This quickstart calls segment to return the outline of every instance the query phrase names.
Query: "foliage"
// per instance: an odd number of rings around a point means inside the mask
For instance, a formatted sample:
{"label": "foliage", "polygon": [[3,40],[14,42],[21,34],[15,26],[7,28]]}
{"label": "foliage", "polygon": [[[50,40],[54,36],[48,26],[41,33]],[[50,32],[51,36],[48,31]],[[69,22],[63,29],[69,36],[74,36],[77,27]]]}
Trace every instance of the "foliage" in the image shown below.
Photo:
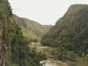
{"label": "foliage", "polygon": [[80,57],[82,53],[83,52],[87,53],[88,47],[88,36],[87,38],[88,32],[88,12],[87,14],[88,10],[88,5],[76,5],[78,4],[70,6],[68,10],[63,17],[58,20],[55,26],[54,26],[49,30],[47,34],[44,35],[41,41],[42,44],[45,45],[57,48],[58,47],[65,47],[63,48],[71,51],[75,51],[73,52],[77,53]]}
{"label": "foliage", "polygon": [[2,46],[0,44],[0,47],[5,46],[4,50],[5,49],[3,52],[7,51],[6,52],[5,54],[6,58],[5,57],[6,61],[8,61],[7,65],[5,66],[41,66],[39,64],[40,60],[42,60],[46,59],[45,55],[44,57],[43,54],[37,53],[35,51],[31,51],[27,44],[29,43],[27,39],[24,37],[20,27],[16,24],[16,20],[11,16],[13,16],[10,6],[8,2],[8,0],[0,0],[0,18],[1,26],[0,26],[2,30],[2,43],[3,41]]}
{"label": "foliage", "polygon": [[20,29],[17,24],[14,22],[10,22],[6,25],[8,25],[7,30],[5,30],[3,34],[6,33],[6,35],[3,35],[3,39],[7,41],[5,42],[10,44],[8,45],[12,48],[10,49],[11,51],[11,59],[12,63],[15,63],[13,65],[15,66],[17,64],[19,66],[27,66],[32,65],[30,66],[35,65],[33,66],[38,65],[39,65],[39,61],[45,59],[42,54],[39,54],[35,52],[30,50],[27,44],[28,44],[27,39],[24,38],[21,31],[21,27]]}
{"label": "foliage", "polygon": [[74,51],[71,51],[68,53],[71,59],[76,59],[77,55]]}
{"label": "foliage", "polygon": [[73,62],[69,65],[72,66],[78,66]]}
{"label": "foliage", "polygon": [[35,41],[35,39],[40,40],[43,35],[47,32],[48,32],[49,28],[50,30],[51,25],[42,25],[38,23],[35,21],[24,18],[21,18],[15,15],[13,15],[14,20],[15,19],[17,25],[18,23],[19,27],[21,27],[23,34],[23,35],[31,41]]}
{"label": "foliage", "polygon": [[53,52],[52,50],[52,55],[54,55],[54,59],[59,60],[65,61],[65,57],[63,56],[66,56],[67,52],[67,50],[66,50],[62,47],[58,48],[56,48]]}
{"label": "foliage", "polygon": [[86,62],[88,66],[88,54],[83,53],[82,56],[82,60],[86,61]]}

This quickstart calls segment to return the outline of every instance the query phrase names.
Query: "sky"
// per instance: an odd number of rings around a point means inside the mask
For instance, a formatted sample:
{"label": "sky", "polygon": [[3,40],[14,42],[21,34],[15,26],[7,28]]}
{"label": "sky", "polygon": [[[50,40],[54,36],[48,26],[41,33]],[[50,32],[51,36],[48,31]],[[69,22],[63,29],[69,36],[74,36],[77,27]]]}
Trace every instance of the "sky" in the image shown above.
{"label": "sky", "polygon": [[28,19],[36,21],[41,24],[44,25],[54,25],[58,19],[62,17],[66,12],[68,9],[70,5],[75,4],[88,4],[88,0],[9,0],[13,13],[14,14],[15,14],[20,17],[28,18]]}

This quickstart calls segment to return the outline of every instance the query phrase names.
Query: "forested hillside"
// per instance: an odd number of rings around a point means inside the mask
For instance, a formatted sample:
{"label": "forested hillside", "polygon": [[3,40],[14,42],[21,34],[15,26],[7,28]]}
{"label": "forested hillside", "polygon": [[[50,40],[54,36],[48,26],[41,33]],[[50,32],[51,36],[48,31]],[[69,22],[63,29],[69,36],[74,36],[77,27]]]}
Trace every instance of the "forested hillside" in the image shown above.
{"label": "forested hillside", "polygon": [[[9,0],[0,0],[0,66],[42,66],[38,63],[43,60],[44,60],[44,63],[41,65],[45,65],[46,62],[49,62],[48,60],[46,61],[46,59],[56,60],[62,60],[58,63],[62,63],[61,61],[65,61],[67,66],[75,66],[77,65],[73,63],[79,63],[76,60],[77,55],[78,57],[79,58],[83,53],[83,59],[87,61],[88,63],[88,56],[87,52],[88,48],[88,36],[87,38],[88,32],[88,5],[74,5],[70,6],[68,10],[63,17],[58,20],[56,24],[56,25],[51,28],[50,29],[51,25],[42,25],[36,22],[25,18],[21,18],[15,15],[13,15],[10,5],[8,1]],[[33,41],[37,39],[38,40],[40,40],[41,36],[42,38],[41,42],[43,45],[36,43],[29,43],[29,40]],[[35,47],[32,47],[32,45],[35,45]],[[39,51],[37,51],[38,49],[36,48],[39,48]],[[57,64],[58,61],[56,61]],[[37,46],[39,45],[40,47]],[[47,32],[48,30],[48,34]],[[30,49],[29,47],[30,45]],[[51,63],[53,63],[52,61]],[[47,46],[44,46],[45,45]]]}
{"label": "forested hillside", "polygon": [[16,21],[13,17],[13,16],[10,5],[8,2],[8,0],[0,0],[0,66],[39,66],[39,61],[47,58],[43,55],[43,54],[35,52],[35,51],[29,49],[28,45],[26,44],[28,44],[27,39],[25,39],[22,32],[20,27],[16,24]]}
{"label": "forested hillside", "polygon": [[51,28],[48,33],[44,35],[41,42],[43,45],[47,45],[48,46],[61,48],[61,47],[65,49],[66,50],[74,51],[76,53],[81,56],[83,52],[88,53],[88,36],[87,38],[88,32],[88,5],[84,5],[78,4],[80,5],[74,4],[76,5],[71,5],[68,10],[63,17],[59,19],[56,23],[56,25]]}
{"label": "forested hillside", "polygon": [[42,25],[37,22],[35,22],[35,21],[24,18],[21,18],[15,15],[13,15],[13,16],[15,20],[17,25],[18,24],[20,28],[21,26],[22,31],[24,36],[30,40],[33,40],[31,41],[38,39],[36,40],[40,40],[42,36],[46,33],[47,33],[51,26],[52,27],[51,25]]}

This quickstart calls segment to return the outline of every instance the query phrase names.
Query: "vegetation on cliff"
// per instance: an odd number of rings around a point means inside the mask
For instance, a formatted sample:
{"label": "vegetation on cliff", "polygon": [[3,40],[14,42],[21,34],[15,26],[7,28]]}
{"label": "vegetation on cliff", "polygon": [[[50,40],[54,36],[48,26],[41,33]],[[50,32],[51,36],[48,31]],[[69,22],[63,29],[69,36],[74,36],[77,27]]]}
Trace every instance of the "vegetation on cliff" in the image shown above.
{"label": "vegetation on cliff", "polygon": [[[39,61],[47,58],[44,56],[43,55],[43,54],[35,52],[35,51],[29,49],[28,44],[27,46],[28,42],[27,39],[24,37],[20,27],[16,24],[16,21],[13,17],[13,16],[10,5],[8,2],[8,0],[0,0],[0,20],[1,24],[0,26],[2,30],[2,40],[0,38],[0,40],[3,43],[0,43],[0,49],[1,47],[0,53],[2,50],[2,54],[0,54],[0,56],[0,62],[1,66],[5,65],[3,66],[39,66]],[[1,59],[3,57],[5,58]],[[6,61],[3,61],[4,60]]]}
{"label": "vegetation on cliff", "polygon": [[13,17],[15,20],[17,25],[19,25],[19,26],[22,30],[24,37],[25,37],[30,41],[40,40],[45,33],[47,33],[51,26],[52,25],[42,25],[35,21],[27,19],[28,18],[22,18],[15,15],[13,15]]}
{"label": "vegetation on cliff", "polygon": [[43,36],[41,43],[44,45],[51,46],[51,47],[60,48],[58,49],[63,48],[65,50],[70,51],[68,50],[73,51],[76,53],[80,56],[81,56],[83,52],[87,54],[88,46],[88,36],[87,38],[88,32],[88,5],[82,5],[78,4],[80,5],[74,4],[76,5],[71,5],[68,10],[63,17],[59,19],[56,23],[56,25],[51,28],[48,33]]}

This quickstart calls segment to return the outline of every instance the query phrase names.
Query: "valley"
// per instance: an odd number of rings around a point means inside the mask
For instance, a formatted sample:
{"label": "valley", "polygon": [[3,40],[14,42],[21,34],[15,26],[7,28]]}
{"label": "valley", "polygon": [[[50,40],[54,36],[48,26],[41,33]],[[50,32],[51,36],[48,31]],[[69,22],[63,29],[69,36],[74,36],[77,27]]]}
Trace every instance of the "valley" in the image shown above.
{"label": "valley", "polygon": [[19,26],[21,29],[23,33],[23,36],[29,40],[30,41],[40,41],[43,35],[49,31],[49,29],[53,26],[51,25],[42,25],[37,22],[26,18],[18,17],[17,15],[13,15],[13,19],[14,18],[17,25],[19,25]]}
{"label": "valley", "polygon": [[30,50],[33,50],[39,53],[43,53],[46,57],[47,55],[47,60],[42,60],[38,63],[40,63],[40,65],[45,66],[69,66],[73,65],[80,66],[86,66],[86,62],[81,59],[82,58],[77,56],[75,59],[75,62],[70,60],[68,60],[64,61],[64,62],[58,59],[57,61],[54,56],[53,54],[52,56],[52,52],[56,52],[57,50],[55,48],[47,46],[43,46],[43,45],[39,43],[41,42],[36,42],[35,44],[35,42],[31,42],[31,43],[27,45],[32,49]]}
{"label": "valley", "polygon": [[64,15],[64,16],[59,19],[56,23],[56,24],[52,26],[53,25],[42,25],[35,21],[25,18],[19,17],[16,15],[12,13],[12,10],[9,2],[7,1],[9,0],[0,0],[0,66],[87,66],[88,60],[88,36],[87,38],[88,32],[88,5],[82,4],[75,4],[70,6],[67,11]]}

